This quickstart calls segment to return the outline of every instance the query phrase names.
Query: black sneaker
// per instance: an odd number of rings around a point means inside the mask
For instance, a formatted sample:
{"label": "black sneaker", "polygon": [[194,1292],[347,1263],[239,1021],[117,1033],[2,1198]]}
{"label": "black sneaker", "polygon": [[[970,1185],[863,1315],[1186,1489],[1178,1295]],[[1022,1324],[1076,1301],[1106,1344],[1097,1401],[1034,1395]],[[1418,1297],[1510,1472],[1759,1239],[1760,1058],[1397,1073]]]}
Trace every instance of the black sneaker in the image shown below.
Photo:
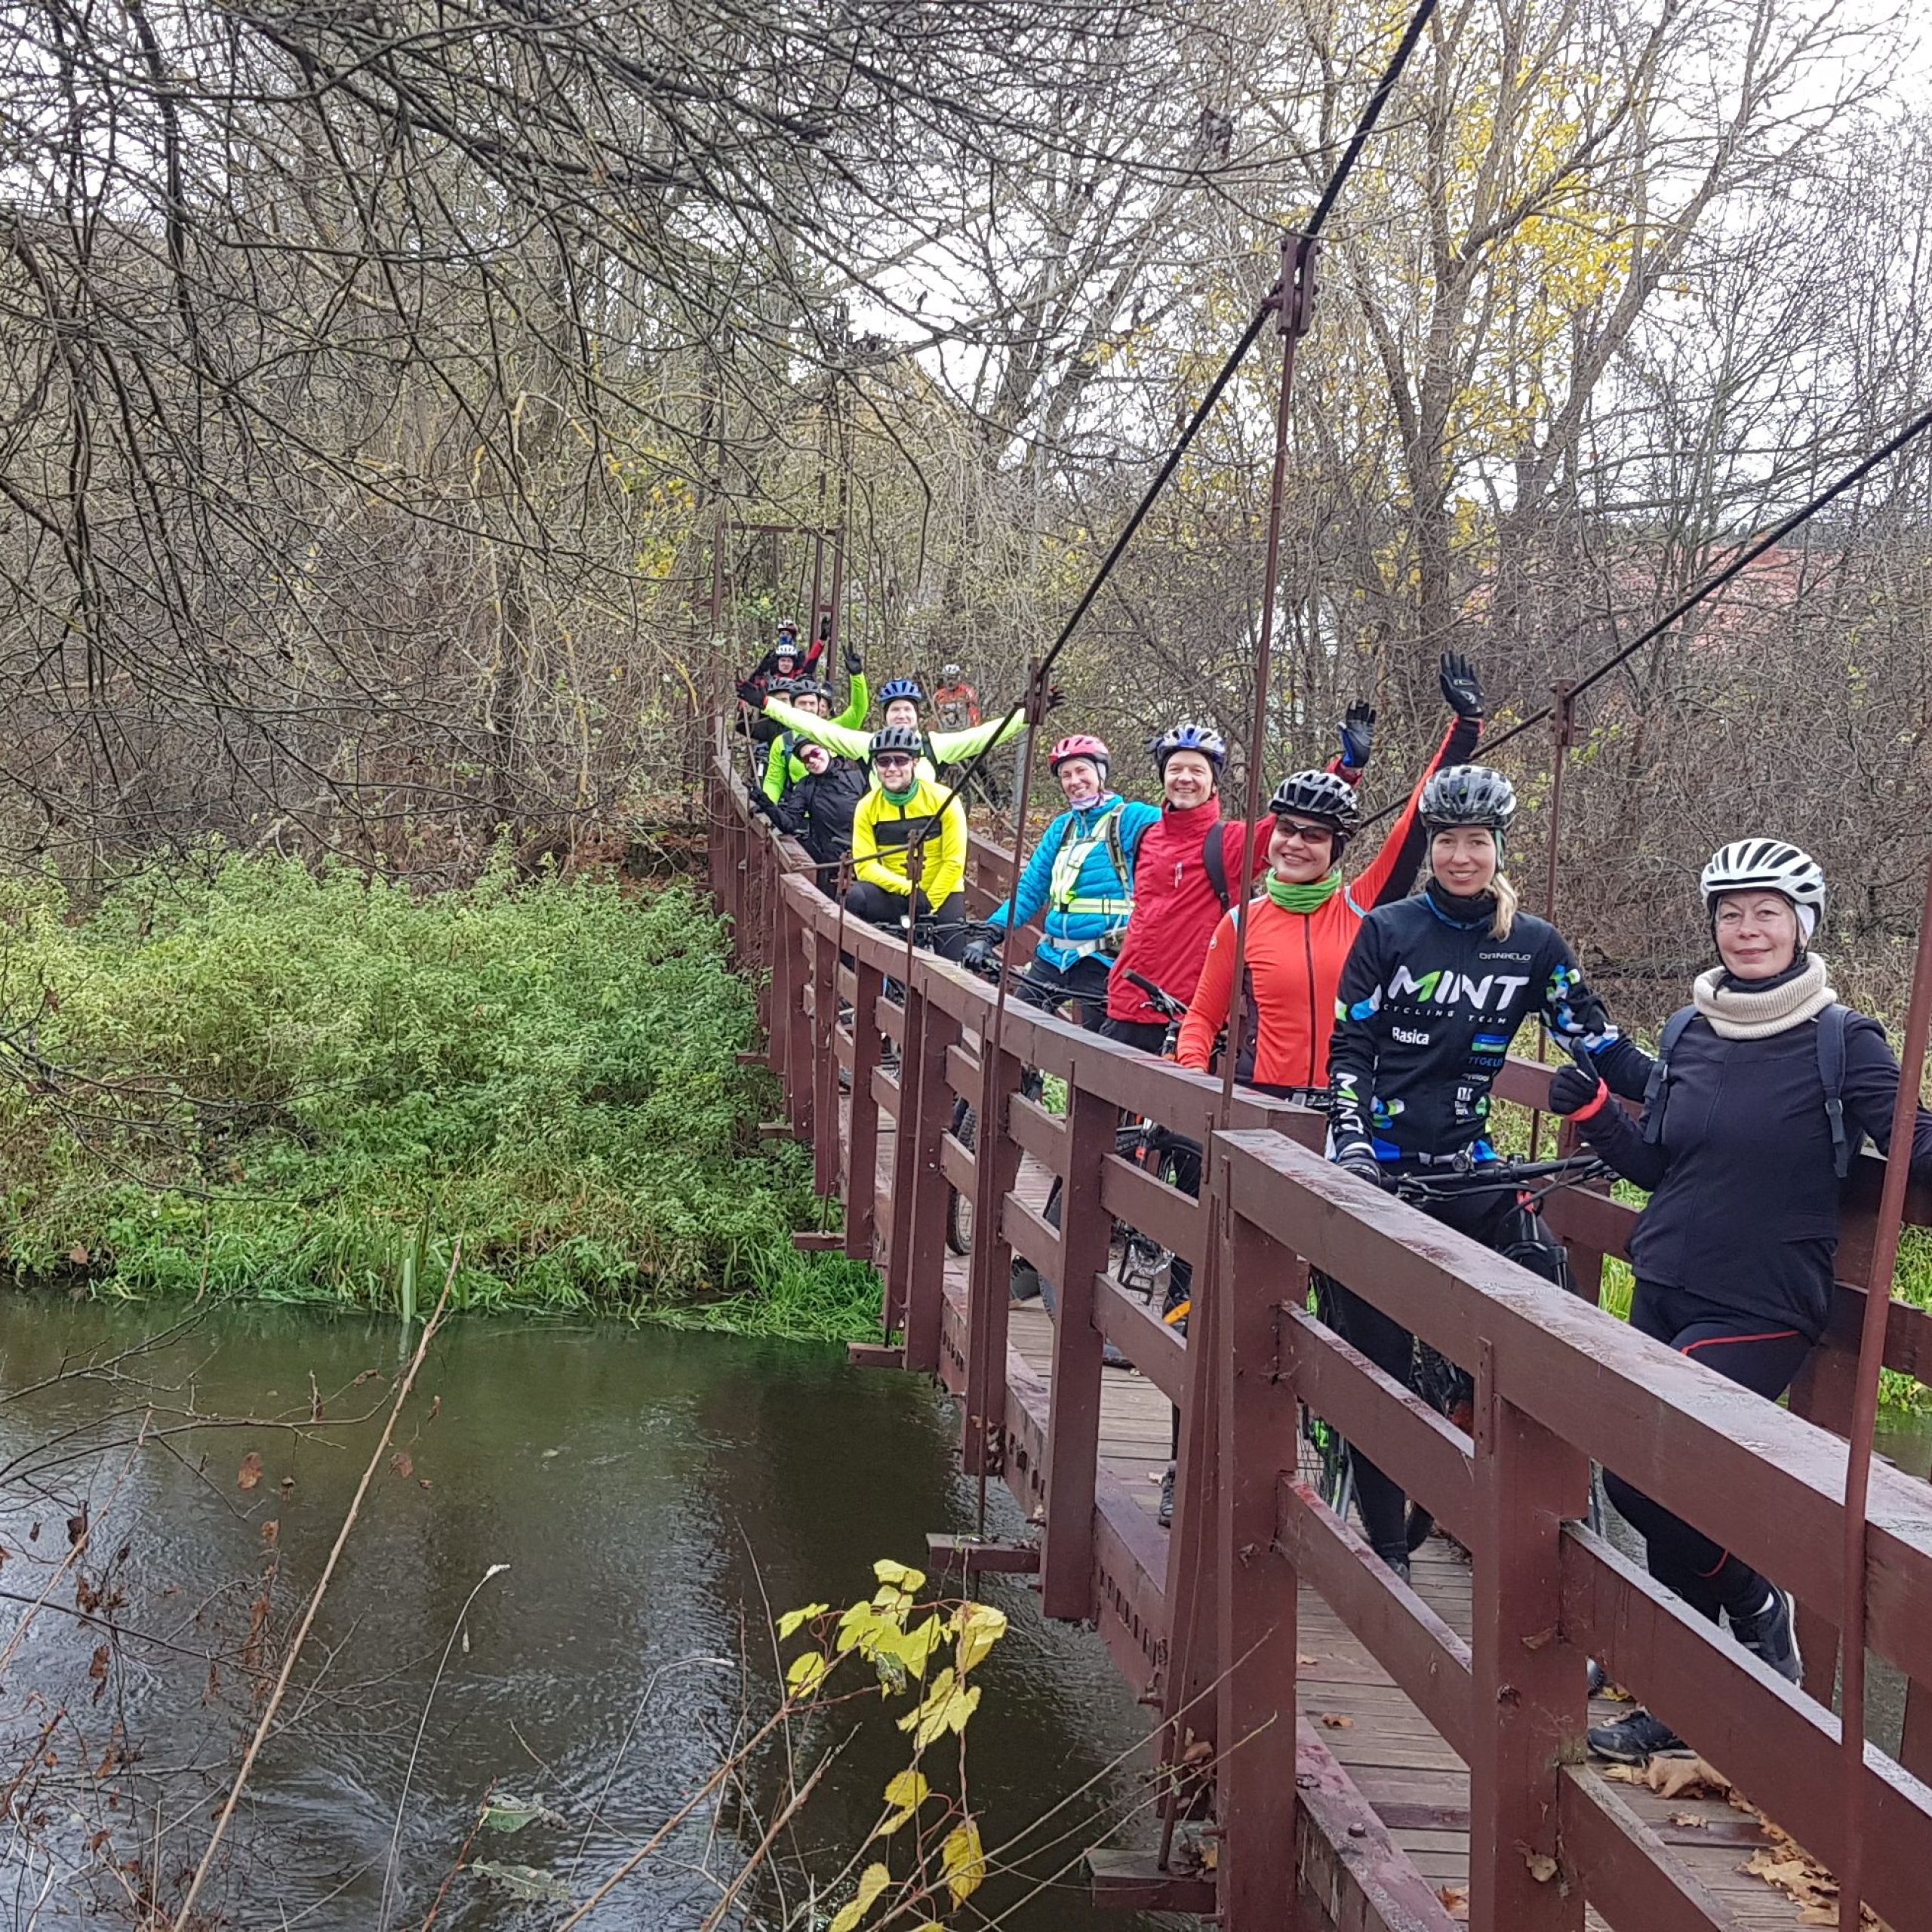
{"label": "black sneaker", "polygon": [[1642,1765],[1655,1753],[1684,1749],[1682,1740],[1666,1724],[1641,1708],[1628,1717],[1613,1724],[1591,1727],[1586,1735],[1589,1748],[1594,1755],[1613,1762]]}
{"label": "black sneaker", "polygon": [[1781,1591],[1772,1586],[1764,1604],[1756,1611],[1742,1617],[1734,1616],[1728,1619],[1731,1633],[1740,1644],[1786,1681],[1796,1685],[1801,1680],[1801,1663],[1795,1635],[1789,1601]]}
{"label": "black sneaker", "polygon": [[1377,1551],[1377,1555],[1402,1583],[1407,1585],[1411,1580],[1409,1552],[1405,1546]]}
{"label": "black sneaker", "polygon": [[1160,1494],[1157,1518],[1158,1525],[1164,1528],[1171,1527],[1174,1506],[1177,1464],[1171,1460],[1166,1466],[1160,1480]]}

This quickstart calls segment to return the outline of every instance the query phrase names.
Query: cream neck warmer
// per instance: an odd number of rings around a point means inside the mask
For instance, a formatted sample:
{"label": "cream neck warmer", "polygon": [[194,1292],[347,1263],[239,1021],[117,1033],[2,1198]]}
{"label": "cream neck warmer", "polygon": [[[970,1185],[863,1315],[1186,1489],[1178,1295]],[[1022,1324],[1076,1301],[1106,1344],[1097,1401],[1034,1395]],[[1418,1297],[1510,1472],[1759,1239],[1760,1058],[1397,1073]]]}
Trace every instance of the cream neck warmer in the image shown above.
{"label": "cream neck warmer", "polygon": [[1770,1038],[1812,1019],[1836,999],[1835,992],[1827,982],[1826,964],[1820,955],[1811,954],[1802,971],[1764,990],[1752,990],[1725,983],[1727,975],[1721,964],[1699,976],[1693,984],[1695,1008],[1720,1037],[1737,1041]]}

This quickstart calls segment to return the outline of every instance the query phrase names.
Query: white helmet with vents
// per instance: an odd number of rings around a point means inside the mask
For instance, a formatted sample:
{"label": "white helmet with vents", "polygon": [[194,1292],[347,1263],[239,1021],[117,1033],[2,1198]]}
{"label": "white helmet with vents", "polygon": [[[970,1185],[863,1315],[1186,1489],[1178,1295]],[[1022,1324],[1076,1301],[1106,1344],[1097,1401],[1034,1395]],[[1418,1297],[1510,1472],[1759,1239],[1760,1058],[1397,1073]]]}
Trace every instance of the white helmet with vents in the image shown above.
{"label": "white helmet with vents", "polygon": [[1715,852],[1703,870],[1700,886],[1707,909],[1714,909],[1716,900],[1729,894],[1766,890],[1784,897],[1796,909],[1804,937],[1808,942],[1824,915],[1827,888],[1823,870],[1810,855],[1793,844],[1774,838],[1757,838],[1733,841]]}

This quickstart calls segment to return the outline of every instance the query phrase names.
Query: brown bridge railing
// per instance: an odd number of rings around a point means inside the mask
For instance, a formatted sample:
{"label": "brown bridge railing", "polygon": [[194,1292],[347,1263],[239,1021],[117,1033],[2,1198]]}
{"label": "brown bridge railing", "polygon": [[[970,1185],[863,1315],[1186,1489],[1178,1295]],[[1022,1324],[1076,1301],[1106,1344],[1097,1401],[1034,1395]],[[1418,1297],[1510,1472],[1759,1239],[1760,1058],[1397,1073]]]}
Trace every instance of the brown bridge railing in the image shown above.
{"label": "brown bridge railing", "polygon": [[[1011,1002],[989,1057],[992,990],[957,970],[842,917],[800,850],[752,816],[721,742],[711,771],[710,884],[761,995],[794,1134],[814,1146],[818,1188],[844,1201],[844,1252],[881,1267],[886,1337],[860,1356],[935,1374],[961,1399],[967,1472],[1001,1478],[1039,1527],[1038,1546],[965,1550],[969,1564],[1037,1571],[1048,1615],[1094,1622],[1127,1679],[1170,1718],[1171,1755],[1199,1765],[1219,1849],[1211,1875],[1097,1859],[1096,1890],[1129,1905],[1215,1914],[1232,1932],[1301,1927],[1447,1927],[1451,1912],[1297,1709],[1298,1589],[1318,1595],[1468,1766],[1471,1924],[1497,1932],[1577,1932],[1588,1908],[1623,1932],[1740,1924],[1583,1763],[1586,1658],[1596,1657],[1826,1866],[1839,1863],[1847,1825],[1834,1684],[1850,1374],[1863,1295],[1841,1287],[1832,1326],[1786,1411],[1722,1381],[1594,1306],[1603,1256],[1623,1254],[1634,1213],[1606,1195],[1568,1189],[1546,1203],[1588,1300],[1570,1295],[1323,1161],[1320,1115],[1238,1094],[1228,1128],[1216,1132],[1220,1084]],[[1866,1747],[1862,1807],[1865,1899],[1897,1932],[1931,1924],[1932,1488],[1884,1466],[1873,1471],[1867,1581],[1869,1647],[1908,1680],[1899,1757]],[[1614,1469],[1795,1593],[1807,1662],[1806,1690],[1786,1686],[1586,1526],[1592,1460]],[[1389,1472],[1470,1553],[1475,1617],[1466,1644],[1297,1477],[1302,1404]],[[1100,1463],[1103,1344],[1109,1341],[1180,1408],[1183,1451],[1171,1534]],[[1374,1367],[1306,1310],[1309,1265],[1345,1281],[1475,1377],[1472,1437]],[[1106,1273],[1116,1218],[1195,1264],[1195,1307],[1186,1343]],[[1009,1271],[1017,1253],[1060,1291],[1049,1383],[1008,1348]],[[1206,1146],[1201,1198],[1189,1198],[1115,1151],[1124,1110]],[[1887,1364],[1932,1379],[1932,1317],[1894,1303]],[[972,1199],[976,1229],[964,1293],[948,1287],[944,1230],[949,1187]],[[1862,1267],[1881,1163],[1869,1158],[1847,1215],[1841,1266]],[[1061,1180],[1058,1229],[1014,1191],[1023,1153]],[[1011,875],[1006,855],[975,841],[969,891],[982,911]],[[1549,1069],[1512,1060],[1497,1091],[1532,1108],[1545,1097]],[[1066,1083],[1063,1117],[1022,1094],[1028,1067]],[[977,1112],[973,1148],[949,1131],[959,1096]],[[1914,1193],[1909,1218],[1932,1221],[1932,1201]],[[897,1072],[881,1066],[881,1036],[900,1050]],[[875,1178],[888,1124],[891,1167]]]}

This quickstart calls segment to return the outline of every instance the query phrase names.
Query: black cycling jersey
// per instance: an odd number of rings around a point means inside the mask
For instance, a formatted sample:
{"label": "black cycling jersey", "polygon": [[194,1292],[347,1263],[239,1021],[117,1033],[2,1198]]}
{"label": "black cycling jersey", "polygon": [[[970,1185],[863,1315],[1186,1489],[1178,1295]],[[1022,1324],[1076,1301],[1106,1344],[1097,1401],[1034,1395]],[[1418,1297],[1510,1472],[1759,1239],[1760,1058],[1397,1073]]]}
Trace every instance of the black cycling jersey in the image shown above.
{"label": "black cycling jersey", "polygon": [[1491,933],[1492,901],[1454,900],[1432,881],[1420,895],[1371,910],[1362,923],[1343,971],[1330,1055],[1331,1147],[1337,1158],[1368,1150],[1385,1161],[1491,1152],[1484,1139],[1491,1087],[1521,1025],[1539,1011],[1557,1035],[1585,1042],[1615,1091],[1641,1096],[1647,1064],[1612,1026],[1600,1000],[1588,989],[1568,945],[1546,921],[1518,912],[1506,938]]}

